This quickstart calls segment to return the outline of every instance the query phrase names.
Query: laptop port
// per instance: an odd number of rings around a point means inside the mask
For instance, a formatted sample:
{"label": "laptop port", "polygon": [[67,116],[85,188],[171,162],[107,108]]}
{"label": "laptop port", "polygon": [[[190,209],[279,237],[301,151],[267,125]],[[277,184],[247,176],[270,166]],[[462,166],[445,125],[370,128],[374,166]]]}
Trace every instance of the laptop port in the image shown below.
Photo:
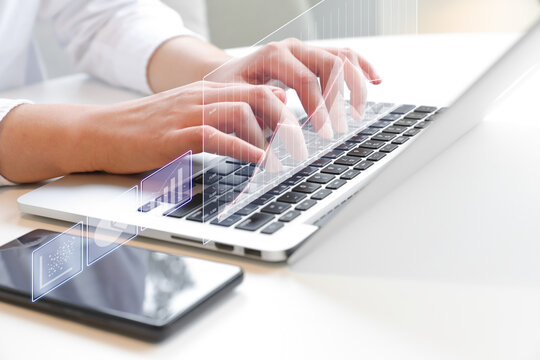
{"label": "laptop port", "polygon": [[244,254],[247,255],[256,257],[261,258],[262,256],[261,251],[259,250],[252,249],[248,248],[244,248]]}
{"label": "laptop port", "polygon": [[234,250],[234,246],[226,244],[215,242],[215,247],[218,249],[232,252]]}

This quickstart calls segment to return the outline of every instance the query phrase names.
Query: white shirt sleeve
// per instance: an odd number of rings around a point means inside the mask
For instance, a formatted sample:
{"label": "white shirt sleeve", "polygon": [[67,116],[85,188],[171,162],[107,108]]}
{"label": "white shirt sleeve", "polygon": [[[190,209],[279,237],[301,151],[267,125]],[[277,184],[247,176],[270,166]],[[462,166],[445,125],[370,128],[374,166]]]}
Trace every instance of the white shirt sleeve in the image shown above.
{"label": "white shirt sleeve", "polygon": [[[31,103],[27,100],[21,99],[0,99],[0,121],[14,108],[22,104],[29,103]],[[0,186],[7,185],[15,185],[15,184],[9,181],[0,175]]]}
{"label": "white shirt sleeve", "polygon": [[157,0],[44,0],[40,15],[44,17],[51,17],[60,42],[68,51],[78,68],[114,85],[130,88],[145,93],[151,93],[147,80],[147,65],[153,53],[166,40],[183,35],[198,36],[184,27],[182,19],[176,12]]}

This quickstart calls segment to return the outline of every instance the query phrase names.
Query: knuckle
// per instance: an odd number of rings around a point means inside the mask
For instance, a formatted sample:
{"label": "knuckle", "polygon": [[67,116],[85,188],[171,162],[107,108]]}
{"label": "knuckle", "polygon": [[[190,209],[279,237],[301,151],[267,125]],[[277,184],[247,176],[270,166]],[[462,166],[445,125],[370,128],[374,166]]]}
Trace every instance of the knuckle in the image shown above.
{"label": "knuckle", "polygon": [[285,38],[284,43],[291,45],[298,45],[302,43],[298,38],[292,37],[290,37],[286,39]]}
{"label": "knuckle", "polygon": [[237,102],[239,103],[235,103],[234,108],[233,106],[234,117],[237,118],[248,118],[252,112],[251,108],[248,103],[242,102]]}
{"label": "knuckle", "polygon": [[299,74],[299,78],[301,85],[310,87],[313,86],[317,85],[318,87],[318,81],[315,75],[312,73],[308,71],[304,71]]}
{"label": "knuckle", "polygon": [[265,52],[270,54],[277,53],[281,52],[283,49],[283,45],[279,42],[271,42],[264,46],[264,48]]}
{"label": "knuckle", "polygon": [[256,86],[255,90],[254,88],[254,93],[257,97],[258,98],[267,98],[273,95],[272,91],[266,86],[262,85],[258,86]]}
{"label": "knuckle", "polygon": [[213,127],[209,125],[201,125],[197,127],[197,136],[202,139],[203,138],[207,138],[211,137],[215,135],[216,129]]}

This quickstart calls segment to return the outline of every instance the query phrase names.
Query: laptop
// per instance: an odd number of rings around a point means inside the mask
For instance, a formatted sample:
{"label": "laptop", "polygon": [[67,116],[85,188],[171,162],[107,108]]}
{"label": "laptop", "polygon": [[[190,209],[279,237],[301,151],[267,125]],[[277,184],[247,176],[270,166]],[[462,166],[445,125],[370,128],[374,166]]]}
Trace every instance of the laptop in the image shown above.
{"label": "laptop", "polygon": [[[360,123],[351,121],[348,133],[330,140],[321,141],[305,118],[298,117],[308,146],[315,149],[306,159],[268,177],[260,165],[203,153],[190,156],[190,173],[189,200],[181,196],[165,196],[167,201],[152,200],[130,204],[119,220],[136,228],[139,235],[200,248],[272,262],[285,261],[332,216],[339,216],[339,207],[352,197],[362,197],[364,206],[368,206],[431,160],[479,123],[501,95],[523,76],[540,64],[540,22],[538,22],[450,106],[445,108],[424,104],[367,103],[364,121]],[[21,212],[73,222],[99,217],[100,209],[107,208],[112,199],[120,199],[132,189],[141,188],[148,174],[121,176],[102,174],[73,174],[49,183],[20,197],[18,203]],[[274,154],[286,164],[286,156],[277,145]]]}

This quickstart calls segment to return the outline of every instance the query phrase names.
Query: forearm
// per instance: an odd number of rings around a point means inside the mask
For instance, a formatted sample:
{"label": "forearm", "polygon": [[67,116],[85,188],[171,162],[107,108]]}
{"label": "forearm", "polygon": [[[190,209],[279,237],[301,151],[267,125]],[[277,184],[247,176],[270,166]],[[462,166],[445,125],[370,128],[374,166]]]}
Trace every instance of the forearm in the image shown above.
{"label": "forearm", "polygon": [[98,106],[82,105],[34,105],[26,104],[13,109],[0,123],[0,174],[11,181],[21,183],[38,181],[74,172],[92,171],[97,170],[95,163],[95,153],[93,135],[90,128],[86,126],[98,110]]}
{"label": "forearm", "polygon": [[154,92],[159,92],[201,80],[209,73],[230,58],[224,51],[202,40],[188,36],[182,36],[167,41],[158,48],[150,60],[148,66],[147,74],[150,87]]}

